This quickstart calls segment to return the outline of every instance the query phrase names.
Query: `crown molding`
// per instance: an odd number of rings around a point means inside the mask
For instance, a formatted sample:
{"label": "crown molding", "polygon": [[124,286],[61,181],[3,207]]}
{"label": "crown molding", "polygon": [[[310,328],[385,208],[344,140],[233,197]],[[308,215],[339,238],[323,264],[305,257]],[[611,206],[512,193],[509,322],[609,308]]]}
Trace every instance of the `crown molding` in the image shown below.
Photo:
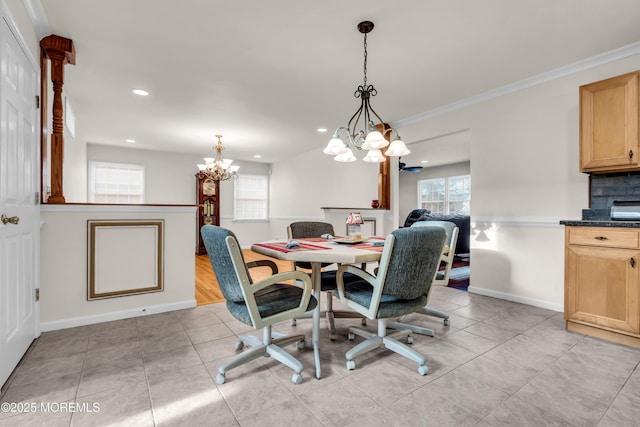
{"label": "crown molding", "polygon": [[451,103],[417,115],[413,116],[391,123],[391,127],[395,128],[399,128],[429,119],[501,96],[528,88],[569,75],[616,61],[635,55],[640,54],[640,41],[564,66],[515,82],[511,84],[499,87],[475,96]]}

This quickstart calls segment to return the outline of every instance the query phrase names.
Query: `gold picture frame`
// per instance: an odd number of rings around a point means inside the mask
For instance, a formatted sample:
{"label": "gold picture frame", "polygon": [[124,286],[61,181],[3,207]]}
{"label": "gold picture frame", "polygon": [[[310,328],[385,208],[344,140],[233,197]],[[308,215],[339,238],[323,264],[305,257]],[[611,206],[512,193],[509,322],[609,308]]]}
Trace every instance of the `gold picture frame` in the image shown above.
{"label": "gold picture frame", "polygon": [[87,300],[94,300],[163,291],[164,231],[164,220],[87,220],[87,237]]}

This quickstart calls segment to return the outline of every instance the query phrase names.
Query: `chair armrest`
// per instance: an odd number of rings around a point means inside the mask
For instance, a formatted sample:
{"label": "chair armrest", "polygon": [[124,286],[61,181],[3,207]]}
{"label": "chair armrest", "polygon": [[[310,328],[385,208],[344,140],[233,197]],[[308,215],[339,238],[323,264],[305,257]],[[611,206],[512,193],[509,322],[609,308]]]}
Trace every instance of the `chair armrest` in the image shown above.
{"label": "chair armrest", "polygon": [[[255,327],[260,328],[280,321],[298,317],[306,312],[313,289],[311,279],[308,274],[300,271],[288,271],[273,275],[253,284],[243,285],[245,300]],[[295,308],[268,317],[262,318],[260,315],[255,297],[255,293],[264,288],[282,281],[293,280],[293,285],[302,288],[303,290],[299,306]]]}
{"label": "chair armrest", "polygon": [[[380,280],[363,269],[350,265],[343,265],[339,267],[336,277],[337,287],[340,299],[348,306],[371,319],[374,319],[380,301],[375,301],[376,295],[380,294],[381,286]],[[351,273],[361,278],[370,284],[373,289],[373,294],[370,307],[365,307],[347,298],[345,294],[344,279],[344,273]]]}
{"label": "chair armrest", "polygon": [[[310,276],[308,274],[301,271],[286,271],[288,272],[277,273],[250,285],[248,294],[254,295],[253,294],[266,287],[277,283],[289,280],[293,280],[293,285],[301,288],[306,291],[307,285],[309,288],[309,292],[312,292],[313,288]],[[298,282],[302,280],[302,283]]]}
{"label": "chair armrest", "polygon": [[272,275],[278,273],[278,268],[276,263],[270,260],[262,259],[264,260],[259,260],[247,262],[246,264],[247,268],[266,267],[270,267],[272,272]]}

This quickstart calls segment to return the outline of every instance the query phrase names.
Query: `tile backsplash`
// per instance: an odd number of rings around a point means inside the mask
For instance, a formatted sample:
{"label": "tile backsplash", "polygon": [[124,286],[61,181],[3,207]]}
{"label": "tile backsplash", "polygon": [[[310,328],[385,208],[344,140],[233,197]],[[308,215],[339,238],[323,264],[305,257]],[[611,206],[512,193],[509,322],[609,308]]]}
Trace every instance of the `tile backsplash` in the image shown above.
{"label": "tile backsplash", "polygon": [[606,174],[590,174],[590,208],[594,210],[609,209],[612,205],[614,201],[640,201],[640,171]]}

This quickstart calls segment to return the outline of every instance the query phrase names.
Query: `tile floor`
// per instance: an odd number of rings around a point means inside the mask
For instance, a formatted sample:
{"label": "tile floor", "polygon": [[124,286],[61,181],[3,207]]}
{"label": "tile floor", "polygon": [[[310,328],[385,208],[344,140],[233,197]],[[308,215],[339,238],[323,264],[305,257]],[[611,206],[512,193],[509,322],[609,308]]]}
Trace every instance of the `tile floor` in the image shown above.
{"label": "tile floor", "polygon": [[[223,304],[45,333],[37,341],[6,387],[1,402],[51,404],[43,410],[19,414],[0,411],[0,426],[155,426],[205,425],[218,426],[467,426],[529,425],[588,426],[637,426],[640,422],[640,351],[566,331],[561,313],[463,292],[440,286],[433,291],[429,305],[451,313],[451,326],[446,327],[436,319],[413,315],[406,319],[437,329],[436,338],[416,335],[413,347],[425,355],[431,372],[424,377],[417,374],[417,365],[383,348],[357,359],[355,371],[346,370],[344,352],[353,344],[346,339],[346,326],[360,321],[338,318],[340,336],[332,343],[323,328],[321,347],[323,379],[315,380],[312,350],[289,348],[305,365],[303,384],[295,385],[290,380],[292,371],[266,357],[229,372],[224,386],[214,382],[218,364],[234,356],[235,335],[251,330],[231,317]],[[299,320],[295,330],[310,333],[310,320]],[[276,328],[285,333],[294,329],[286,321]],[[64,408],[65,401],[75,405]]]}

